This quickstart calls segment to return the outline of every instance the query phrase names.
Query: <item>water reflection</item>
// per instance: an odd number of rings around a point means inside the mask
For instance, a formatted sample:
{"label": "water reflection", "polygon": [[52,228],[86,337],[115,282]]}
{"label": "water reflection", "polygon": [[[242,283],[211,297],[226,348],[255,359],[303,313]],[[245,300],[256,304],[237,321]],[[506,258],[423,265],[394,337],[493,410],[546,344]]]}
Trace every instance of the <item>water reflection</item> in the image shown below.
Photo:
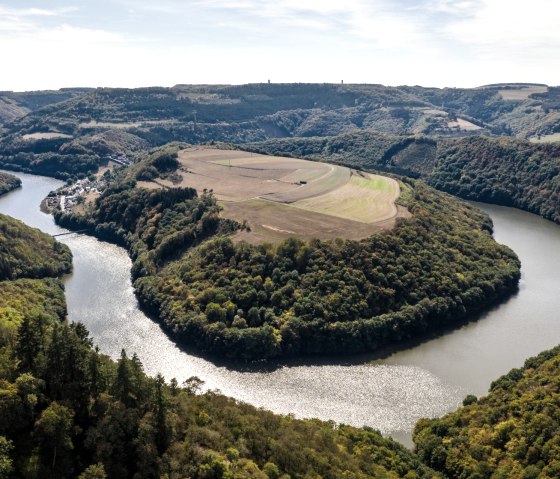
{"label": "water reflection", "polygon": [[[218,389],[227,395],[273,411],[303,417],[316,417],[359,426],[368,425],[409,444],[412,427],[420,417],[434,417],[456,408],[467,393],[483,394],[493,379],[522,363],[525,358],[560,342],[560,296],[560,258],[557,254],[560,243],[560,227],[529,214],[505,208],[484,206],[494,219],[497,239],[511,246],[523,260],[523,278],[519,293],[508,301],[488,312],[479,320],[432,338],[425,338],[405,351],[383,354],[384,360],[371,355],[337,360],[295,361],[269,367],[262,364],[248,370],[234,369],[225,364],[217,364],[181,350],[166,335],[159,326],[140,311],[131,286],[129,274],[131,263],[124,249],[84,236],[61,237],[72,250],[74,257],[74,273],[65,280],[70,320],[84,322],[102,351],[113,357],[119,357],[122,348],[137,353],[149,374],[160,372],[169,379],[175,377],[181,382],[194,374],[205,381],[207,388]],[[50,233],[65,231],[55,226],[51,218],[38,210],[39,201],[60,183],[52,179],[18,174],[24,182],[23,188],[0,199],[0,210]]]}

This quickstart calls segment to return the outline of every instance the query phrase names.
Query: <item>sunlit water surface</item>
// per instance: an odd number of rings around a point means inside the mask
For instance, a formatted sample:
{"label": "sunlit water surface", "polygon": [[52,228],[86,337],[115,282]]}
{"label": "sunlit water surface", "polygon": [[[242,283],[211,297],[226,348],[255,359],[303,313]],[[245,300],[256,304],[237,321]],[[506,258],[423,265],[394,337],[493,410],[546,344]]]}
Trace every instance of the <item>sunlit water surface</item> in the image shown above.
{"label": "sunlit water surface", "polygon": [[[59,239],[70,247],[74,256],[74,273],[65,280],[70,320],[84,322],[102,352],[116,358],[124,347],[129,354],[137,353],[148,374],[163,373],[167,379],[176,378],[181,382],[194,375],[201,378],[208,389],[218,389],[224,394],[279,413],[293,414],[297,417],[314,417],[359,426],[368,424],[410,446],[412,429],[418,418],[439,416],[458,407],[467,393],[484,394],[492,380],[523,363],[524,359],[560,342],[560,227],[533,215],[512,209],[487,205],[477,205],[490,214],[495,223],[495,238],[515,249],[524,264],[519,293],[484,315],[478,320],[431,338],[425,338],[399,352],[332,360],[307,360],[274,365],[264,364],[243,370],[212,362],[181,350],[166,335],[159,326],[140,311],[130,283],[130,261],[124,249],[86,236],[64,236]],[[0,198],[0,212],[16,217],[51,234],[67,232],[55,225],[51,217],[40,212],[39,204],[46,194],[63,183],[53,179],[17,173],[23,181],[23,188]]]}

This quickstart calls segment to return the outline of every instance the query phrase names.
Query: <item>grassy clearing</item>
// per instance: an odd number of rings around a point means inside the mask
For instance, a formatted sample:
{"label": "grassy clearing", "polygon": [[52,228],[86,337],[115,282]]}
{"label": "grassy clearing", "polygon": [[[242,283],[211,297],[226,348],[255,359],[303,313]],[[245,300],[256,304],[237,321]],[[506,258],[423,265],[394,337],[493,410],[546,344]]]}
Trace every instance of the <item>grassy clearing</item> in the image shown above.
{"label": "grassy clearing", "polygon": [[132,122],[100,122],[92,120],[88,122],[83,122],[79,124],[79,128],[109,128],[122,129],[135,128],[139,127],[143,125],[148,125],[171,124],[176,123],[176,120],[151,120]]}
{"label": "grassy clearing", "polygon": [[[312,161],[290,158],[269,156],[237,151],[202,148],[190,148],[179,153],[182,181],[178,186],[159,179],[157,183],[171,188],[176,186],[191,187],[199,191],[212,190],[222,207],[224,216],[247,224],[251,230],[237,234],[237,239],[254,243],[265,242],[279,242],[289,237],[331,239],[337,238],[360,239],[384,229],[392,228],[398,212],[395,201],[400,191],[398,183],[392,179],[357,171],[344,167]],[[139,186],[152,187],[156,185],[143,183]]]}
{"label": "grassy clearing", "polygon": [[543,143],[560,142],[560,133],[552,133],[554,134],[544,135],[537,137],[531,138],[530,141],[534,143]]}
{"label": "grassy clearing", "polygon": [[498,92],[504,100],[512,100],[517,101],[524,100],[528,99],[529,95],[536,93],[544,93],[548,91],[548,87],[544,86],[534,86],[530,87],[515,89],[508,89],[498,90]]}
{"label": "grassy clearing", "polygon": [[469,131],[474,131],[479,130],[482,128],[481,127],[473,123],[463,119],[459,118],[455,121],[449,121],[448,123],[448,127],[451,128],[459,128],[460,130]]}
{"label": "grassy clearing", "polygon": [[370,224],[394,217],[397,213],[395,201],[400,191],[398,183],[392,179],[375,175],[368,175],[364,177],[352,175],[350,181],[345,185],[326,194],[303,200],[294,203],[295,207],[324,214],[353,220]]}
{"label": "grassy clearing", "polygon": [[22,135],[22,139],[27,140],[36,140],[46,139],[69,138],[73,137],[71,135],[65,134],[58,132],[37,132],[35,133]]}

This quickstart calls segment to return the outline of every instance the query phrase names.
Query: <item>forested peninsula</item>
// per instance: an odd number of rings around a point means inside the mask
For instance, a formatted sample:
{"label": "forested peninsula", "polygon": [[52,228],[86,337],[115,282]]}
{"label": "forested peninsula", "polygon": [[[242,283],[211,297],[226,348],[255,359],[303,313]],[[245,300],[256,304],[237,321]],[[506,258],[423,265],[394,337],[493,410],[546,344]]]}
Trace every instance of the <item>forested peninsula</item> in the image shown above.
{"label": "forested peninsula", "polygon": [[[244,360],[372,351],[469,317],[510,294],[518,285],[520,264],[514,253],[491,238],[492,225],[486,215],[435,188],[465,198],[518,207],[560,223],[559,88],[523,84],[491,85],[475,89],[396,87],[376,85],[251,85],[229,86],[178,85],[172,88],[114,89],[68,89],[62,92],[0,93],[0,167],[72,180],[96,174],[100,165],[117,164],[129,167],[106,175],[108,187],[97,200],[70,214],[55,210],[56,222],[125,246],[133,260],[133,284],[142,306],[160,321],[177,342],[216,357]],[[60,277],[71,270],[71,254],[65,246],[17,221],[0,214],[0,478],[158,478],[355,479],[378,478],[550,479],[560,477],[559,348],[544,352],[494,382],[487,398],[466,397],[462,408],[441,418],[421,420],[414,431],[415,454],[373,430],[276,415],[222,396],[216,391],[202,392],[202,381],[192,377],[183,384],[145,375],[137,355],[123,351],[117,362],[99,353],[83,324],[65,324],[66,304]],[[359,241],[291,239],[278,244],[246,244],[233,237],[248,226],[224,217],[213,192],[171,187],[146,189],[143,182],[173,183],[178,176],[177,144],[149,151],[172,141],[233,143],[227,147],[318,160],[397,175],[402,193],[399,202],[412,216],[398,221],[393,229]],[[11,175],[0,175],[0,191],[18,186]]]}
{"label": "forested peninsula", "polygon": [[21,186],[21,180],[15,176],[7,173],[0,172],[0,196],[13,190]]}
{"label": "forested peninsula", "polygon": [[[137,295],[143,307],[162,321],[178,341],[217,356],[246,360],[316,354],[345,354],[376,350],[383,346],[468,317],[514,291],[519,278],[520,263],[512,250],[493,241],[489,218],[475,209],[418,181],[403,179],[400,202],[408,208],[413,218],[400,221],[393,231],[373,235],[361,241],[339,240],[306,242],[292,238],[278,245],[235,243],[227,236],[243,226],[220,216],[220,208],[212,194],[207,192],[199,196],[191,188],[149,189],[137,187],[135,176],[146,170],[146,164],[141,162],[126,173],[101,195],[85,215],[55,212],[56,220],[63,226],[90,230],[100,237],[126,246],[134,262],[132,272]],[[168,163],[163,162],[162,169],[167,171]]]}
{"label": "forested peninsula", "polygon": [[[412,453],[393,441],[368,428],[361,429],[315,420],[298,420],[258,409],[212,392],[201,393],[202,381],[192,377],[180,388],[175,380],[167,384],[161,376],[147,377],[135,354],[130,357],[124,352],[116,363],[94,349],[86,328],[80,323],[65,324],[66,304],[62,285],[57,277],[71,268],[69,250],[48,236],[0,214],[1,245],[7,241],[15,247],[0,251],[0,263],[5,266],[0,286],[0,477],[34,479],[124,479],[132,477],[177,479],[187,477],[199,479],[224,478],[280,479],[317,477],[358,479],[407,477],[428,479],[438,476]],[[48,267],[38,269],[38,264],[49,265],[54,261],[61,265],[58,270]]]}

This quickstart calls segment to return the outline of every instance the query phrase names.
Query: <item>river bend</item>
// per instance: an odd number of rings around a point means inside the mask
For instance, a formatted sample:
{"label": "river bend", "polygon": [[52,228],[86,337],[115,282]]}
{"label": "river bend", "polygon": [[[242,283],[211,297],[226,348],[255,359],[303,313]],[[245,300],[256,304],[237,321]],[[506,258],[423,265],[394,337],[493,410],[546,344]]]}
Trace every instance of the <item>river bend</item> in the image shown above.
{"label": "river bend", "polygon": [[[429,338],[424,338],[398,352],[387,351],[382,357],[369,355],[337,360],[287,362],[274,368],[263,366],[245,372],[214,363],[183,351],[170,341],[161,328],[140,311],[130,281],[131,262],[124,249],[86,236],[67,236],[59,239],[71,248],[74,258],[74,272],[65,281],[70,321],[84,322],[102,352],[117,359],[123,347],[130,354],[137,352],[148,374],[162,373],[168,379],[175,377],[180,383],[191,376],[199,376],[209,389],[218,389],[224,394],[279,413],[293,414],[297,417],[314,417],[359,426],[368,424],[410,446],[410,432],[418,418],[439,416],[459,406],[467,393],[481,395],[486,392],[491,381],[515,367],[521,366],[526,358],[560,343],[560,227],[531,214],[509,208],[476,204],[492,216],[496,239],[514,249],[522,261],[522,277],[518,294],[481,316],[479,320]],[[23,187],[0,198],[0,211],[51,234],[68,231],[55,225],[52,218],[39,210],[39,202],[50,192],[63,184],[55,179],[16,173],[23,180]]]}

